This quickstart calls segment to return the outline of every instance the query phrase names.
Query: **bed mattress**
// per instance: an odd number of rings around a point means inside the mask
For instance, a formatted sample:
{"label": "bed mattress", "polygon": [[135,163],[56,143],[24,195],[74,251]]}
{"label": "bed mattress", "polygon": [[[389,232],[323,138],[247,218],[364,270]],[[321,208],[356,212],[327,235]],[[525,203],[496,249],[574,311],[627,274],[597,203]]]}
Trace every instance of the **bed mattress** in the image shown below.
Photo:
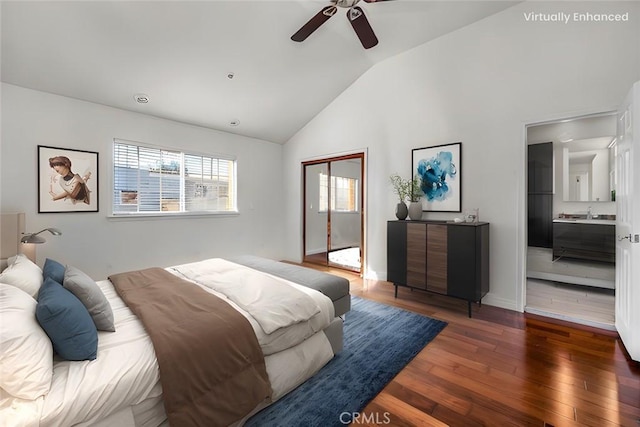
{"label": "bed mattress", "polygon": [[320,271],[311,269],[296,265],[276,261],[251,255],[242,255],[240,256],[225,258],[229,261],[249,267],[287,280],[318,291],[330,298],[334,305],[335,316],[341,316],[350,310],[350,305],[349,282],[347,279]]}
{"label": "bed mattress", "polygon": [[[31,401],[1,396],[3,409],[11,407],[10,415],[22,426],[65,426],[80,425],[87,426],[116,425],[120,427],[148,425],[156,425],[165,416],[161,398],[162,390],[157,362],[151,341],[140,321],[119,297],[110,281],[106,280],[97,283],[110,303],[114,316],[116,332],[99,332],[98,357],[93,361],[73,362],[62,360],[54,360],[54,373],[51,390],[47,396]],[[198,285],[226,300],[248,319],[255,331],[265,355],[265,362],[273,393],[272,402],[264,402],[257,407],[256,411],[278,399],[313,375],[333,357],[335,348],[342,347],[331,343],[337,341],[335,335],[339,335],[341,340],[342,321],[335,317],[334,306],[330,299],[319,292],[303,286],[290,284],[310,297],[320,307],[320,312],[308,322],[297,323],[288,328],[266,334],[252,316],[224,295],[203,284]],[[181,268],[166,269],[175,273]]]}

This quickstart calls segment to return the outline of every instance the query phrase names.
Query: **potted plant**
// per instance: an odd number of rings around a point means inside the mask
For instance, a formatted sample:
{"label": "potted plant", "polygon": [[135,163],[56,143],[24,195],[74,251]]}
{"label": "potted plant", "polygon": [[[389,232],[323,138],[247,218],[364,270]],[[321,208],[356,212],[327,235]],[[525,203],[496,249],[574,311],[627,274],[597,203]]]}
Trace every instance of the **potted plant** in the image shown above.
{"label": "potted plant", "polygon": [[411,182],[402,178],[396,172],[390,176],[390,182],[399,200],[399,202],[396,207],[396,217],[400,220],[405,220],[408,214],[408,210],[407,206],[405,202],[409,196]]}
{"label": "potted plant", "polygon": [[422,203],[419,201],[424,194],[420,186],[420,179],[417,174],[413,176],[412,180],[408,181],[408,191],[410,202],[408,210],[408,215],[411,220],[420,220],[422,217]]}

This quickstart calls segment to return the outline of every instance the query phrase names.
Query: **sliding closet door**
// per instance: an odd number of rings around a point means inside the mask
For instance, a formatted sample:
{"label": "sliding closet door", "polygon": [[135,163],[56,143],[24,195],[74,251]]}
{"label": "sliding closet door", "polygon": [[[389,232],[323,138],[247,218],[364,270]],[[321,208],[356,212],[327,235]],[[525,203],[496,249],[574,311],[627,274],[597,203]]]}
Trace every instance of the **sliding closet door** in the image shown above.
{"label": "sliding closet door", "polygon": [[304,210],[304,261],[327,265],[328,243],[329,213],[326,206],[329,198],[329,187],[323,184],[326,180],[329,174],[329,162],[324,163],[310,164],[304,165]]}
{"label": "sliding closet door", "polygon": [[303,163],[304,191],[304,215],[303,219],[304,227],[303,244],[304,250],[303,261],[333,266],[360,272],[363,258],[364,215],[363,211],[364,173],[364,153],[322,159]]}
{"label": "sliding closet door", "polygon": [[345,268],[359,272],[361,267],[361,249],[362,221],[361,202],[362,196],[361,191],[362,159],[358,157],[331,161],[329,165],[330,178],[325,181],[329,187],[330,200],[328,204],[330,222],[329,237],[329,250],[328,259],[329,265]]}

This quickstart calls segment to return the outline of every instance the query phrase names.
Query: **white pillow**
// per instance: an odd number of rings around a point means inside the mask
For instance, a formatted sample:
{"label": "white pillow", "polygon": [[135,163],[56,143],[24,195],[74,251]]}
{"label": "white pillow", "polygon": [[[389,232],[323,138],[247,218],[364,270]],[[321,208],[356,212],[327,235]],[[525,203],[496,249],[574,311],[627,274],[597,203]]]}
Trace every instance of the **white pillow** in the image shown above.
{"label": "white pillow", "polygon": [[34,263],[22,253],[8,259],[9,265],[0,275],[0,283],[3,283],[15,286],[35,298],[43,282],[43,278],[42,271],[39,266]]}
{"label": "white pillow", "polygon": [[0,282],[0,387],[12,395],[19,398],[33,400],[49,392],[51,385],[53,370],[53,350],[51,342],[36,320],[35,312],[37,303],[32,297],[16,287]]}

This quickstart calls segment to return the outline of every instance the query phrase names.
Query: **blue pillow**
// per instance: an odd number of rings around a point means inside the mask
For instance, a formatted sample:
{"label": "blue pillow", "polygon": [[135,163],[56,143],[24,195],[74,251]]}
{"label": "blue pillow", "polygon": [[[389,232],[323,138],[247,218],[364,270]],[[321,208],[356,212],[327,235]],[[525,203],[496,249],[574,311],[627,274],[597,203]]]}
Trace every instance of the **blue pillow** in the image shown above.
{"label": "blue pillow", "polygon": [[63,283],[65,271],[65,266],[54,260],[47,258],[44,265],[43,270],[43,280],[49,277],[59,284]]}
{"label": "blue pillow", "polygon": [[93,321],[86,308],[74,295],[48,276],[44,282],[38,294],[38,303],[36,307],[36,318],[51,340],[55,351],[62,357],[68,360],[94,360],[97,355],[97,330]]}

